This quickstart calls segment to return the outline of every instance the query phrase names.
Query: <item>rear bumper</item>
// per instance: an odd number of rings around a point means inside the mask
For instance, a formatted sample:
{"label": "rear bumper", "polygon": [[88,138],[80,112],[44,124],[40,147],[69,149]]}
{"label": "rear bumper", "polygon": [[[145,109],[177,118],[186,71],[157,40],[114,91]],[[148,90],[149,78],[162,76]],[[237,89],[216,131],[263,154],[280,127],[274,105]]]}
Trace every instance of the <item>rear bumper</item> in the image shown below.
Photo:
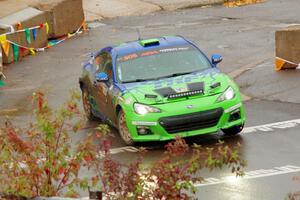
{"label": "rear bumper", "polygon": [[[160,141],[170,140],[175,138],[178,135],[182,137],[187,137],[206,134],[215,133],[222,129],[230,128],[230,127],[243,124],[245,121],[245,111],[239,95],[232,100],[218,103],[211,104],[210,102],[215,102],[215,97],[209,97],[205,99],[205,102],[198,99],[183,101],[160,105],[155,106],[163,111],[160,113],[150,113],[143,116],[139,115],[132,111],[125,111],[127,125],[132,137],[135,142]],[[148,135],[140,135],[138,132],[138,128],[146,128],[150,130]],[[186,107],[193,105],[192,109]],[[239,113],[234,116],[233,118],[234,113]]]}

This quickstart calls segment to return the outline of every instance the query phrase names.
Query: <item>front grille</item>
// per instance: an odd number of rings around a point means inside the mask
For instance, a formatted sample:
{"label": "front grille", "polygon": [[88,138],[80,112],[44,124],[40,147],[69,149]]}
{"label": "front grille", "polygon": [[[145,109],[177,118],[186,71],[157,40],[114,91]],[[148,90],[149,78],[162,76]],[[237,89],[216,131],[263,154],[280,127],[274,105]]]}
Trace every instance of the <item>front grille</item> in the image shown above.
{"label": "front grille", "polygon": [[223,113],[223,109],[222,108],[218,108],[216,109],[194,113],[183,115],[168,117],[161,118],[159,122],[162,127],[169,133],[175,133],[189,131],[197,130],[216,126],[218,124],[219,120]]}

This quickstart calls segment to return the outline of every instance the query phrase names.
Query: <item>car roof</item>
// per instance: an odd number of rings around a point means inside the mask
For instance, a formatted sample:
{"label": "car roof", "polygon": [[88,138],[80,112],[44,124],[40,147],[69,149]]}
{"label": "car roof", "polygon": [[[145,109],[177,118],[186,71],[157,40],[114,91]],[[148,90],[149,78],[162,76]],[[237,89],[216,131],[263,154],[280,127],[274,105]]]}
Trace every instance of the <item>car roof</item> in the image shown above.
{"label": "car roof", "polygon": [[[165,48],[182,45],[188,45],[191,43],[184,38],[180,36],[164,36],[162,37],[146,39],[143,39],[129,42],[123,43],[119,45],[114,47],[112,50],[113,50],[115,54],[120,56],[142,51],[154,49],[159,48]],[[157,40],[159,41],[159,45],[147,46],[148,47],[141,45],[141,42],[145,41],[149,41],[151,40]]]}

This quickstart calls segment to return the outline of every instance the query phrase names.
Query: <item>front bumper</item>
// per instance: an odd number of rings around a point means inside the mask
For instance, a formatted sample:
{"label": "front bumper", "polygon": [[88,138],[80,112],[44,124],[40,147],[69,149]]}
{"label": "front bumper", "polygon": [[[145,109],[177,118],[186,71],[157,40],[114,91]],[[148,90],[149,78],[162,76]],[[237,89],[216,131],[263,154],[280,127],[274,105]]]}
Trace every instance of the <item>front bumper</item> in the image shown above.
{"label": "front bumper", "polygon": [[[162,141],[174,139],[178,135],[182,137],[187,137],[206,134],[215,133],[222,129],[230,128],[230,127],[243,124],[245,121],[245,113],[243,105],[239,96],[237,96],[231,100],[218,103],[216,101],[217,96],[211,96],[209,97],[193,99],[188,99],[184,101],[172,102],[154,106],[161,109],[162,113],[150,113],[142,116],[137,114],[132,110],[125,110],[126,119],[128,128],[133,140],[137,142],[158,141]],[[138,128],[146,128],[149,132],[144,135],[138,134]],[[235,114],[238,113],[238,116]]]}

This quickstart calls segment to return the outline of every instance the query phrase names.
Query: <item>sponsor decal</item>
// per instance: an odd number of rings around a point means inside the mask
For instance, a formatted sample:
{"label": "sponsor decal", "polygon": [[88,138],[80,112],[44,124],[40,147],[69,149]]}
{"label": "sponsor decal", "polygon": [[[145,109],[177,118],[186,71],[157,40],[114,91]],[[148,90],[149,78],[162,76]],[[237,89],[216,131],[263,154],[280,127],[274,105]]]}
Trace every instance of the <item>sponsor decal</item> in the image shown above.
{"label": "sponsor decal", "polygon": [[162,49],[158,51],[165,53],[166,52],[170,52],[181,51],[190,50],[190,48],[188,47],[177,47],[179,48],[174,48]]}
{"label": "sponsor decal", "polygon": [[178,93],[186,92],[189,90],[185,87],[181,87],[179,88],[174,88],[174,90]]}
{"label": "sponsor decal", "polygon": [[122,59],[122,61],[126,61],[134,59],[138,57],[138,55],[136,54],[131,54],[124,56]]}
{"label": "sponsor decal", "polygon": [[143,52],[140,57],[148,56],[152,55],[159,54],[159,51],[149,51],[147,52]]}

